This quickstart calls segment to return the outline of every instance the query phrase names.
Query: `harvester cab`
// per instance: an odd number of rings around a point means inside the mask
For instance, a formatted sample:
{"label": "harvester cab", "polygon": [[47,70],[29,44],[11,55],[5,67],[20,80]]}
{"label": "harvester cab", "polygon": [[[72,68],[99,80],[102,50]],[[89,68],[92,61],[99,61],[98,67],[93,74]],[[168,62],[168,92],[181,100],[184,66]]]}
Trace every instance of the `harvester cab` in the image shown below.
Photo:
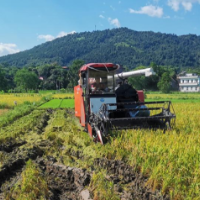
{"label": "harvester cab", "polygon": [[[172,105],[170,101],[148,102],[144,102],[144,95],[143,91],[138,91],[128,84],[124,80],[130,76],[136,76],[141,75],[150,76],[155,74],[151,68],[117,74],[116,72],[119,70],[120,66],[112,63],[91,63],[82,66],[79,71],[79,85],[74,87],[75,101],[75,116],[79,118],[80,123],[94,140],[104,143],[111,129],[135,129],[142,128],[155,129],[159,128],[164,130],[173,126],[175,122],[175,116]],[[116,80],[122,80],[120,82]]]}

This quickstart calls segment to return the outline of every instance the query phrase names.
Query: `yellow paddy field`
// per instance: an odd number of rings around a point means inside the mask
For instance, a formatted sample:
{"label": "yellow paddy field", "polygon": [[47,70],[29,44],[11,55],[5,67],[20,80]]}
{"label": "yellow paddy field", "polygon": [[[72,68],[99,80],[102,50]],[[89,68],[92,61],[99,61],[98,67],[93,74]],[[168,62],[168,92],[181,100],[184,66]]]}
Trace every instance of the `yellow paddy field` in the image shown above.
{"label": "yellow paddy field", "polygon": [[27,101],[30,102],[36,102],[41,100],[42,98],[43,97],[47,95],[45,94],[46,95],[42,94],[29,94],[23,93],[21,94],[1,94],[0,97],[0,105],[5,105],[5,109],[6,107],[10,108],[15,107],[13,106],[22,104]]}
{"label": "yellow paddy field", "polygon": [[[35,140],[35,147],[40,143],[42,148],[46,142],[46,149],[43,156],[53,156],[65,166],[81,167],[82,168],[96,170],[92,178],[92,182],[88,187],[96,199],[111,199],[115,195],[115,199],[120,199],[120,194],[113,190],[109,198],[107,192],[108,185],[112,189],[117,184],[112,180],[106,181],[105,177],[112,177],[107,168],[103,169],[103,167],[98,168],[95,164],[96,160],[105,160],[122,161],[127,165],[132,167],[134,172],[140,173],[146,181],[143,185],[150,188],[151,192],[159,191],[163,195],[168,195],[169,199],[176,200],[196,200],[200,199],[200,122],[199,118],[200,114],[200,94],[147,94],[147,100],[157,101],[162,100],[172,100],[174,109],[176,116],[176,123],[172,130],[162,131],[164,130],[131,130],[113,131],[110,135],[109,141],[106,145],[101,145],[92,141],[87,134],[83,131],[78,122],[74,117],[74,110],[70,109],[56,109],[49,113],[45,108],[41,109],[34,107],[33,111],[29,114],[12,121],[12,124],[9,124],[1,129],[0,141],[6,145],[8,141],[27,141],[24,145],[24,149],[29,148]],[[0,102],[13,106],[15,100],[19,105],[25,101],[34,102],[38,101],[46,95],[34,94],[4,95],[0,95]],[[132,185],[123,182],[123,177],[119,176],[120,183],[123,191],[132,192]],[[73,94],[51,94],[51,97],[57,99],[73,98]],[[0,158],[0,163],[4,164],[6,157],[3,153]],[[29,180],[29,175],[24,175],[23,180]],[[25,191],[19,187],[18,195]],[[45,194],[41,194],[44,200],[46,198]],[[36,183],[34,186],[38,189],[39,188]],[[0,112],[6,112],[6,110],[0,110]],[[48,178],[46,178],[46,184],[48,184]],[[97,198],[101,194],[102,198]],[[0,118],[4,118],[3,114]],[[8,184],[5,181],[4,185]]]}

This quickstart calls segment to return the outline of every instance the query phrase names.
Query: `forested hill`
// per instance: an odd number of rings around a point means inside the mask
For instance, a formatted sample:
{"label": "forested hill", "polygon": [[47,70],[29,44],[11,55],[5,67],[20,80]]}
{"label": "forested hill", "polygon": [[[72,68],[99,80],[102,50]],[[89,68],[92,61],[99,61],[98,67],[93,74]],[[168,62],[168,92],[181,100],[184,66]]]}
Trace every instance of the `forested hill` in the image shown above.
{"label": "forested hill", "polygon": [[152,61],[159,65],[163,65],[181,67],[200,67],[200,36],[192,35],[187,35],[179,36],[171,34],[156,33],[148,31],[146,32],[135,31],[127,28],[120,28],[109,30],[77,33],[60,38],[54,40],[35,47],[31,49],[11,55],[0,57],[0,63],[7,63],[11,66],[23,67],[24,66],[35,66],[42,65],[46,63],[54,63],[56,62],[61,65],[67,65],[74,60],[79,59],[84,60],[86,63],[91,62],[112,62],[128,66],[132,68],[140,65],[144,65],[148,66]]}

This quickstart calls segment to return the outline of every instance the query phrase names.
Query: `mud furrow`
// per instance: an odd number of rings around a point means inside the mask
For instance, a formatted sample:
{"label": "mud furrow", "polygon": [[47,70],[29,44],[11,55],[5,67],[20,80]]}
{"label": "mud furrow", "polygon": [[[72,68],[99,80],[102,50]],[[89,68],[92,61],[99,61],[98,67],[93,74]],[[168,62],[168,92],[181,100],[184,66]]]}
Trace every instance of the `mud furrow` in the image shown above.
{"label": "mud furrow", "polygon": [[[3,192],[9,192],[11,189],[20,179],[26,163],[29,159],[34,160],[37,166],[41,169],[46,181],[50,195],[45,199],[52,200],[92,200],[91,198],[93,191],[85,189],[90,183],[92,178],[93,172],[97,172],[104,168],[107,174],[106,179],[107,180],[114,183],[114,190],[121,200],[130,200],[134,199],[139,200],[167,200],[171,199],[167,195],[163,196],[158,190],[152,191],[150,186],[147,185],[148,178],[133,169],[133,168],[122,161],[105,159],[103,158],[93,159],[92,173],[84,169],[66,166],[57,162],[55,158],[46,155],[53,153],[57,150],[60,150],[57,152],[62,152],[62,148],[65,149],[64,144],[53,138],[47,139],[45,135],[47,133],[48,125],[52,120],[54,118],[52,110],[47,110],[41,115],[33,129],[30,133],[26,135],[22,141],[8,142],[0,145],[0,154],[2,150],[4,158],[3,164],[0,168],[0,200],[3,199]],[[79,160],[86,162],[88,158],[85,157],[81,149],[77,150],[70,148],[66,153],[75,158],[74,161]],[[64,116],[65,118],[73,114],[68,111]],[[53,132],[53,128],[49,124],[49,130]],[[55,155],[59,161],[59,154]],[[64,129],[59,131],[62,132]]]}
{"label": "mud furrow", "polygon": [[13,151],[15,149],[27,143],[26,141],[19,141],[17,142],[8,142],[5,144],[1,144],[0,147],[0,151],[5,151],[3,152],[9,153]]}
{"label": "mud furrow", "polygon": [[25,164],[25,160],[21,158],[19,158],[15,160],[11,163],[6,165],[4,165],[2,167],[0,173],[0,188],[4,182],[9,180],[10,179],[14,176],[15,176],[17,172],[21,169],[22,169]]}
{"label": "mud furrow", "polygon": [[10,156],[11,158],[6,161],[0,169],[0,188],[5,181],[9,181],[12,177],[16,175],[16,172],[20,171],[20,169],[22,169],[28,159],[33,159],[33,160],[43,155],[43,151],[41,149],[37,147],[33,147],[33,148],[28,150],[28,152],[21,152],[16,155],[15,152]]}
{"label": "mud furrow", "polygon": [[[134,199],[139,200],[169,200],[170,198],[168,194],[164,195],[161,194],[161,191],[157,190],[153,191],[150,185],[148,185],[148,177],[135,170],[132,166],[128,165],[124,162],[119,160],[111,160],[103,158],[98,158],[94,160],[94,171],[96,172],[101,169],[106,169],[107,173],[106,179],[113,182],[115,187],[115,192],[119,195],[122,200],[130,200]],[[82,160],[87,160],[87,158],[83,156],[81,152],[72,150],[67,152],[72,155],[72,156]],[[124,190],[121,186],[121,185],[125,186],[127,190]]]}
{"label": "mud furrow", "polygon": [[[100,159],[96,159],[94,163],[95,163],[95,165],[100,167],[106,169],[109,175],[107,177],[108,180],[113,181],[116,186],[116,192],[121,193],[121,196],[120,194],[122,200],[130,200],[134,199],[139,200],[168,200],[170,199],[168,195],[162,195],[160,191],[158,190],[153,191],[149,185],[148,187],[147,181],[148,183],[148,178],[141,174],[142,173],[135,172],[135,170],[130,166],[126,164],[122,161],[114,160],[110,160],[102,158]],[[122,188],[118,186],[120,185],[118,183],[127,185],[127,191],[122,191]]]}
{"label": "mud furrow", "polygon": [[11,159],[7,160],[5,164],[0,168],[0,200],[3,199],[4,199],[4,192],[8,193],[11,189],[18,181],[21,177],[21,174],[27,161],[30,159],[37,159],[35,158],[40,157],[43,155],[43,151],[37,147],[33,147],[31,150],[30,148],[28,152],[21,152],[16,155],[14,151],[12,154],[14,155],[10,155]]}
{"label": "mud furrow", "polygon": [[[84,195],[82,191],[84,191],[85,186],[88,186],[90,182],[91,178],[91,173],[87,172],[86,169],[83,169],[66,166],[57,162],[54,162],[57,160],[53,159],[45,161],[42,157],[36,160],[36,161],[44,172],[47,179],[48,186],[51,192],[52,192],[52,196],[49,198],[52,200],[58,200],[56,199],[62,200],[69,199],[73,200],[77,200],[84,199]],[[89,194],[89,190],[85,193]]]}
{"label": "mud furrow", "polygon": [[53,110],[49,109],[42,115],[41,119],[35,127],[35,131],[36,130],[38,134],[42,134],[42,131],[43,133],[45,129],[48,124],[48,122],[50,118],[50,116],[53,112]]}
{"label": "mud furrow", "polygon": [[[8,192],[17,182],[21,176],[22,171],[23,171],[27,161],[30,159],[34,160],[38,157],[40,157],[44,155],[43,147],[50,147],[51,146],[48,141],[49,140],[43,140],[41,141],[31,148],[26,148],[29,146],[34,144],[30,144],[26,141],[17,141],[13,140],[0,145],[0,152],[2,152],[2,165],[0,168],[0,200],[5,198],[4,197],[4,192]],[[44,130],[47,125],[48,125],[48,121],[52,112],[52,110],[47,110],[38,120],[37,124],[35,125],[34,129],[37,134],[41,134]],[[31,135],[28,137],[31,138]]]}

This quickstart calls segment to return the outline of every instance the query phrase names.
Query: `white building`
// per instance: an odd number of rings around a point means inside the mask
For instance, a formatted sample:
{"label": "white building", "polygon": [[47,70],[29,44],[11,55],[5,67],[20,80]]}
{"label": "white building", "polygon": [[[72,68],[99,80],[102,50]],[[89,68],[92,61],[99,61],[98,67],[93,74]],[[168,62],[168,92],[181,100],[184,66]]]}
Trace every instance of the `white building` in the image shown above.
{"label": "white building", "polygon": [[179,90],[182,92],[200,92],[200,76],[197,75],[192,73],[184,73],[178,76],[179,82]]}

